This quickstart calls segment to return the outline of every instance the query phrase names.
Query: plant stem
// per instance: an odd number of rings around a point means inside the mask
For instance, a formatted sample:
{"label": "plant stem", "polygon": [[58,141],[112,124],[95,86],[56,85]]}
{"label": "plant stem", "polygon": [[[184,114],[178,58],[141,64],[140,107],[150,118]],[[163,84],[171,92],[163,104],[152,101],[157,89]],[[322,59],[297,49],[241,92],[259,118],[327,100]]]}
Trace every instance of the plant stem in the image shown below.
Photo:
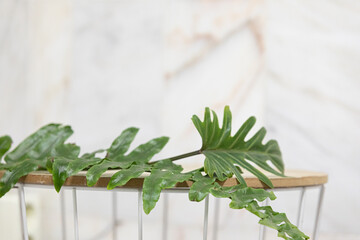
{"label": "plant stem", "polygon": [[164,160],[168,160],[166,159],[173,161],[174,161],[185,158],[200,154],[201,154],[201,150],[197,150],[192,152],[187,153],[172,157],[159,160],[152,162],[149,164],[154,164],[154,163]]}

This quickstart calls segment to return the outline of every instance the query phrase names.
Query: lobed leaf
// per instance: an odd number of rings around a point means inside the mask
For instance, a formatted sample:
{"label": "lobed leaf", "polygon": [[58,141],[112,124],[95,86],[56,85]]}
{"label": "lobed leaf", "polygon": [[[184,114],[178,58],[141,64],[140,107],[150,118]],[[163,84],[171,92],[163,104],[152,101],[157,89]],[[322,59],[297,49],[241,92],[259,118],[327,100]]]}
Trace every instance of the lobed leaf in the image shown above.
{"label": "lobed leaf", "polygon": [[124,163],[120,162],[110,161],[105,159],[105,160],[97,164],[92,166],[87,172],[86,176],[87,180],[87,184],[88,186],[92,186],[96,184],[96,183],[104,172],[109,169],[118,168],[122,167]]}
{"label": "lobed leaf", "polygon": [[150,165],[146,164],[141,164],[143,165],[133,165],[129,168],[127,169],[123,169],[114,174],[111,178],[108,184],[107,189],[111,190],[118,186],[122,186],[126,184],[131,179],[139,177],[140,175],[146,171],[148,171],[151,169]]}
{"label": "lobed leaf", "polygon": [[13,164],[12,169],[13,170],[9,170],[5,171],[5,172],[0,180],[0,198],[6,194],[18,181],[21,177],[26,175],[38,169],[39,164],[43,165],[43,162],[37,161],[29,161],[23,160],[25,161],[18,162]]}
{"label": "lobed leaf", "polygon": [[189,193],[189,200],[194,201],[200,202],[201,201],[209,194],[211,189],[214,188],[214,183],[216,179],[207,176],[203,176],[201,173],[197,172],[197,174],[196,172],[192,178],[194,182],[190,188]]}
{"label": "lobed leaf", "polygon": [[[254,125],[256,121],[254,117],[250,117],[239,129],[234,136],[231,136],[231,123],[232,119],[230,109],[226,105],[224,112],[222,128],[219,127],[219,122],[216,113],[212,110],[212,120],[209,108],[206,108],[203,122],[195,115],[191,118],[194,124],[202,138],[202,145],[201,152],[206,156],[204,164],[205,171],[211,178],[215,174],[217,179],[222,181],[230,177],[234,174],[241,184],[246,185],[246,183],[241,175],[241,168],[246,169],[268,186],[272,188],[273,186],[269,178],[251,164],[250,162],[267,171],[276,175],[283,176],[284,166],[278,144],[275,140],[271,140],[264,144],[262,142],[267,131],[262,127],[252,138],[246,141],[244,140]],[[271,167],[268,162],[269,160],[276,168]]]}
{"label": "lobed leaf", "polygon": [[269,206],[260,207],[256,201],[251,201],[245,209],[261,218],[259,222],[261,224],[269,227],[274,229],[278,231],[278,236],[284,239],[289,240],[305,240],[310,238],[302,232],[294,225],[290,222],[285,213],[281,213],[273,211],[273,209]]}
{"label": "lobed leaf", "polygon": [[34,159],[38,160],[43,159],[49,156],[52,150],[59,145],[64,143],[72,134],[73,132],[70,126],[63,126],[59,124],[48,124],[37,131],[28,137],[17,146],[12,152],[8,153],[5,157],[5,161],[8,163],[17,162],[21,161],[25,159]]}
{"label": "lobed leaf", "polygon": [[65,182],[67,178],[76,174],[80,171],[86,168],[91,165],[93,165],[101,161],[101,159],[99,158],[94,157],[88,158],[70,158],[64,157],[60,156],[62,157],[54,157],[53,165],[52,166],[52,170],[54,186],[56,191],[59,192],[62,186]]}
{"label": "lobed leaf", "polygon": [[182,167],[173,163],[169,160],[163,160],[156,163],[153,167],[149,176],[144,179],[143,188],[143,196],[142,194],[143,202],[143,208],[145,213],[149,214],[156,204],[160,197],[161,190],[174,187],[176,183],[185,181],[191,178],[192,174],[188,173],[181,173]]}
{"label": "lobed leaf", "polygon": [[124,155],[128,150],[139,129],[131,127],[123,131],[120,136],[115,139],[110,147],[107,151],[107,158],[102,162],[98,164],[93,166],[88,170],[87,176],[87,182],[88,186],[93,186],[98,180],[104,172],[111,168],[128,168],[134,164],[141,164],[146,163],[156,154],[161,151],[168,141],[170,139],[167,137],[162,137],[156,138],[151,140],[146,143],[142,144],[137,147],[127,155]]}
{"label": "lobed leaf", "polygon": [[230,195],[231,200],[230,207],[236,209],[241,209],[245,207],[256,199],[257,201],[261,202],[268,198],[271,200],[275,200],[277,198],[276,197],[273,192],[269,192],[263,189],[256,189],[248,187],[244,187],[244,188],[239,189],[232,193]]}

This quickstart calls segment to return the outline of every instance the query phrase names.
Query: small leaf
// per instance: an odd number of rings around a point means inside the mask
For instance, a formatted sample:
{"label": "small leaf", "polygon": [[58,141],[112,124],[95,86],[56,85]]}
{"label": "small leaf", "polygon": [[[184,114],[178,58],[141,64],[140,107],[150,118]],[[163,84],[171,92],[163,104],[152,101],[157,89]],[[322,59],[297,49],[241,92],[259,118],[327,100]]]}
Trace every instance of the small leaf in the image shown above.
{"label": "small leaf", "polygon": [[214,197],[221,198],[230,198],[231,194],[232,193],[240,189],[244,188],[244,186],[240,184],[234,186],[228,187],[224,187],[220,186],[216,181],[214,184],[214,186],[211,190],[210,188],[210,192]]}
{"label": "small leaf", "polygon": [[0,198],[6,194],[18,181],[21,177],[26,175],[38,169],[38,166],[43,164],[43,162],[35,161],[21,161],[23,162],[18,162],[13,166],[11,172],[10,170],[6,171],[0,180]]}
{"label": "small leaf", "polygon": [[231,198],[230,208],[239,209],[241,209],[245,207],[255,199],[261,202],[268,198],[271,200],[275,200],[277,198],[276,197],[273,192],[269,192],[263,189],[256,189],[248,187],[246,187],[238,190],[230,194],[230,198]]}
{"label": "small leaf", "polygon": [[124,162],[126,162],[131,165],[133,163],[137,163],[137,164],[150,162],[149,161],[154,155],[160,152],[167,143],[169,139],[168,137],[160,137],[151,140],[144,144],[141,144],[121,160]]}
{"label": "small leaf", "polygon": [[176,183],[185,181],[189,179],[192,174],[186,173],[181,173],[182,169],[181,166],[174,164],[169,160],[163,160],[156,163],[153,168],[150,175],[144,179],[143,190],[143,208],[145,213],[149,214],[156,204],[160,197],[161,190],[163,189],[175,187]]}
{"label": "small leaf", "polygon": [[10,148],[12,143],[12,138],[11,140],[10,136],[5,135],[5,136],[0,137],[0,163],[3,156]]}
{"label": "small leaf", "polygon": [[195,174],[192,178],[192,179],[194,182],[190,188],[189,193],[189,200],[194,201],[200,202],[201,201],[209,194],[210,190],[214,187],[213,183],[214,183],[216,179],[206,176],[204,176],[200,173],[195,173]]}
{"label": "small leaf", "polygon": [[289,240],[305,240],[310,238],[299,230],[296,226],[292,224],[284,213],[275,212],[270,206],[260,207],[256,201],[251,201],[246,208],[248,211],[256,215],[261,218],[259,222],[261,224],[269,227],[274,229],[278,231],[278,236],[284,239]]}
{"label": "small leaf", "polygon": [[87,180],[87,184],[88,186],[92,186],[96,184],[96,183],[104,172],[109,169],[114,168],[118,168],[122,166],[124,164],[121,162],[110,161],[105,159],[105,160],[100,163],[93,166],[89,169],[86,175]]}
{"label": "small leaf", "polygon": [[59,124],[50,124],[41,128],[37,131],[28,137],[17,146],[12,152],[8,153],[5,157],[5,161],[8,163],[21,161],[25,159],[38,159],[36,160],[44,159],[49,156],[52,150],[57,146],[64,143],[67,138],[71,136],[73,132],[69,126],[62,126]]}
{"label": "small leaf", "polygon": [[124,185],[130,180],[138,177],[143,173],[150,170],[150,165],[132,165],[131,167],[127,169],[123,169],[114,174],[111,178],[108,184],[107,189],[111,190],[118,186],[122,186]]}
{"label": "small leaf", "polygon": [[55,157],[54,160],[52,168],[53,179],[54,185],[56,191],[59,192],[62,186],[65,182],[67,178],[78,173],[80,171],[91,165],[95,164],[101,161],[101,159],[99,158],[77,158],[75,159],[71,158],[59,157]]}
{"label": "small leaf", "polygon": [[108,150],[108,159],[112,159],[115,158],[120,155],[120,156],[124,155],[127,151],[139,130],[138,128],[130,127],[122,132],[119,137],[116,138],[113,142],[111,146]]}

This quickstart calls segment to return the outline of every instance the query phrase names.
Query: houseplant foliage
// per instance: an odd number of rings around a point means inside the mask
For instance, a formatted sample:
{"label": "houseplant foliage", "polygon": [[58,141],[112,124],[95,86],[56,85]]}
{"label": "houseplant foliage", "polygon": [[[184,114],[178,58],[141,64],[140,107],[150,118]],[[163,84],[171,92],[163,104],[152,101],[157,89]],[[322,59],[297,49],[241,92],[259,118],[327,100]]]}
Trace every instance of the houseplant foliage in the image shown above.
{"label": "houseplant foliage", "polygon": [[[158,137],[138,146],[132,152],[128,150],[139,129],[132,127],[125,130],[115,139],[109,148],[97,150],[93,152],[80,155],[80,146],[65,141],[73,134],[71,127],[58,124],[50,124],[43,127],[28,137],[10,152],[12,141],[9,136],[0,137],[0,161],[4,156],[4,163],[0,163],[0,169],[4,172],[0,182],[0,197],[4,196],[17,182],[21,177],[38,170],[47,170],[52,174],[55,189],[58,193],[68,177],[72,176],[83,170],[87,170],[86,178],[89,187],[94,186],[104,172],[109,169],[116,169],[117,171],[111,178],[107,187],[110,191],[116,187],[125,185],[130,179],[139,177],[145,172],[151,173],[144,177],[143,190],[143,208],[145,213],[149,214],[159,199],[161,190],[174,187],[178,183],[186,181],[192,182],[189,192],[189,200],[200,202],[209,194],[219,198],[227,198],[231,199],[230,208],[237,209],[245,209],[260,218],[259,223],[277,230],[278,236],[284,239],[305,239],[309,238],[290,222],[284,213],[278,213],[269,206],[261,206],[260,202],[264,201],[268,198],[273,201],[276,197],[273,192],[262,189],[255,189],[248,187],[242,176],[242,169],[245,169],[254,175],[269,188],[273,187],[269,178],[257,169],[260,168],[275,175],[284,176],[284,166],[278,144],[274,139],[262,144],[266,131],[263,127],[251,137],[247,135],[256,122],[255,117],[250,117],[235,134],[231,136],[231,113],[229,107],[225,107],[221,128],[216,113],[206,107],[203,122],[198,116],[194,115],[192,120],[202,139],[202,147],[198,150],[162,160],[151,161],[154,155],[162,150],[168,141],[169,137]],[[173,162],[198,154],[203,154],[205,158],[203,167],[189,172],[183,172],[182,166]],[[220,182],[234,176],[238,181],[238,185],[227,187],[221,186]],[[101,152],[106,152],[106,157],[97,157]]]}

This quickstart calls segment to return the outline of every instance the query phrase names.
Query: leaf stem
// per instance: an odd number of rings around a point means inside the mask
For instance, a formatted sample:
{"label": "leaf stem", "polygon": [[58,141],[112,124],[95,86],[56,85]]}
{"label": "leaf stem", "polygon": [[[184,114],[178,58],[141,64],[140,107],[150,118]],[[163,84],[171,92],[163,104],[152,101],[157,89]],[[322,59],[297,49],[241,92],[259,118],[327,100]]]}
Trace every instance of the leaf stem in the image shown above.
{"label": "leaf stem", "polygon": [[164,160],[168,160],[166,159],[173,161],[174,161],[185,158],[193,156],[200,154],[201,154],[201,150],[197,150],[192,152],[187,153],[172,157],[159,160],[149,163],[152,164],[156,164],[154,163]]}

